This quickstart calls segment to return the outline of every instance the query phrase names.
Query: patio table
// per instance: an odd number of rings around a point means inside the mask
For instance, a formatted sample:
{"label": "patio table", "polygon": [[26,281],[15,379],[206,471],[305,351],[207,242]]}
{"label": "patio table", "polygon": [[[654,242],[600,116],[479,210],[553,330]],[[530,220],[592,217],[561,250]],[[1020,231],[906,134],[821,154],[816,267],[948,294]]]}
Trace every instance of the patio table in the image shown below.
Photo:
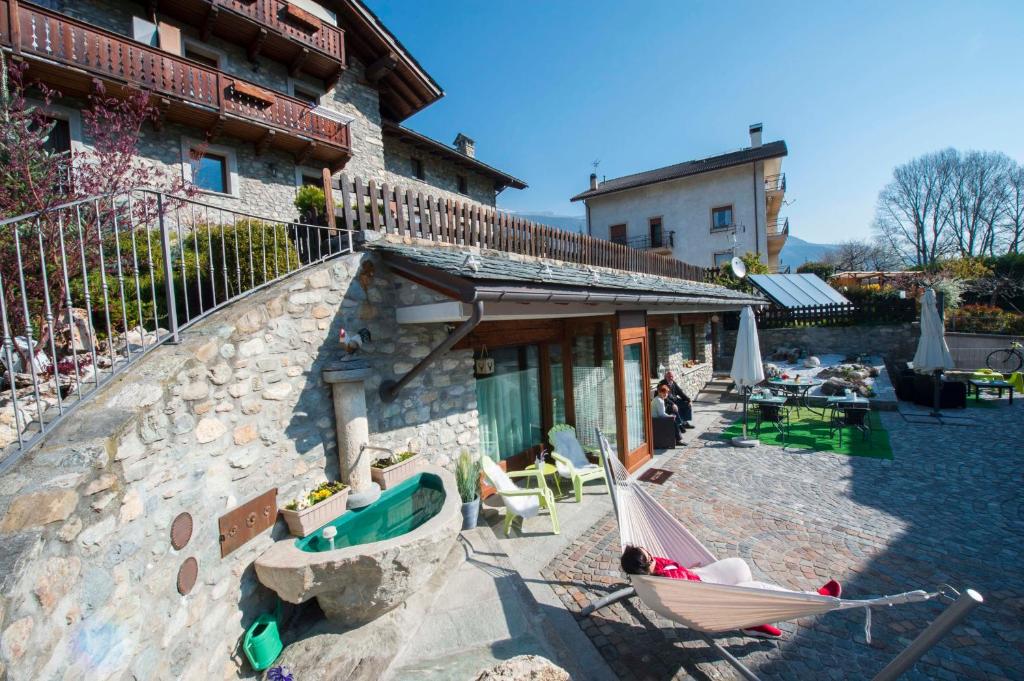
{"label": "patio table", "polygon": [[816,413],[814,409],[809,403],[807,397],[809,391],[814,387],[822,385],[825,382],[819,379],[810,378],[798,380],[792,379],[773,378],[768,380],[768,384],[774,387],[779,387],[791,396],[794,401],[798,416],[801,407],[805,408],[813,413]]}
{"label": "patio table", "polygon": [[[554,480],[554,484],[559,497],[563,495],[562,494],[557,467],[553,464],[545,461],[542,465],[542,475],[545,477],[552,476]],[[525,470],[530,471],[536,471],[539,466],[535,463],[525,467]],[[531,484],[528,481],[528,486]]]}
{"label": "patio table", "polygon": [[968,382],[970,387],[974,387],[975,398],[980,400],[980,392],[982,389],[989,390],[998,390],[998,398],[1002,397],[1003,390],[1008,390],[1009,398],[1009,404],[1012,405],[1013,399],[1014,388],[1013,384],[1004,380],[978,380],[971,378]]}

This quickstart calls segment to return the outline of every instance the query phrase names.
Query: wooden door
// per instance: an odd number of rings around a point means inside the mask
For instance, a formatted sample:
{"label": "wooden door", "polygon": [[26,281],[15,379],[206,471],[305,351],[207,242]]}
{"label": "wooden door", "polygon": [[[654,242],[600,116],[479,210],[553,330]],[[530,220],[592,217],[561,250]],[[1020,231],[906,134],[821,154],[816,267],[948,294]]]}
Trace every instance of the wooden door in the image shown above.
{"label": "wooden door", "polygon": [[651,443],[650,394],[648,374],[649,354],[645,313],[641,312],[619,313],[616,333],[615,354],[616,410],[618,449],[622,463],[631,473],[652,457]]}

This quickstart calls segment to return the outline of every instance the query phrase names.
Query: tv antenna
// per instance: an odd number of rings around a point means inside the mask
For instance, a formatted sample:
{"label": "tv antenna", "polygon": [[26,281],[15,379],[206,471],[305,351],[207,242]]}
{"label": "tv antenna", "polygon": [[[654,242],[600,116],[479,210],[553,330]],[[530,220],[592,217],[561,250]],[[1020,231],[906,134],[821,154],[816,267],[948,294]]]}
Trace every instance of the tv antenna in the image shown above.
{"label": "tv antenna", "polygon": [[600,159],[595,159],[591,164],[593,168],[593,171],[596,175],[598,167],[600,163]]}

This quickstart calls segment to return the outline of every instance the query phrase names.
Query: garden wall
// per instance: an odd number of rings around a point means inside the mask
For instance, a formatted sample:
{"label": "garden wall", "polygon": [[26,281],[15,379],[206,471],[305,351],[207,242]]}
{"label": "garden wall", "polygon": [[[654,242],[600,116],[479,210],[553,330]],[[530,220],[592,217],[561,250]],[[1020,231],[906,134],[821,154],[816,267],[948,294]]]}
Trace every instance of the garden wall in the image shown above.
{"label": "garden wall", "polygon": [[[758,333],[762,355],[767,356],[780,347],[805,349],[811,354],[876,355],[895,360],[908,360],[913,357],[919,336],[917,323],[906,322],[892,325],[876,325],[759,329]],[[736,341],[736,330],[724,331],[722,338],[722,368],[731,367],[731,359]]]}
{"label": "garden wall", "polygon": [[[321,378],[322,367],[346,355],[338,342],[339,330],[369,329],[372,339],[361,353],[375,371],[366,391],[372,443],[394,448],[415,448],[443,466],[463,447],[478,448],[476,404],[470,351],[451,352],[411,383],[393,404],[383,405],[375,393],[381,379],[397,377],[445,337],[444,326],[397,326],[394,306],[433,301],[435,294],[384,273],[369,254],[355,254],[325,263],[225,308],[184,333],[181,345],[160,347],[57,428],[43,445],[28,454],[0,480],[0,675],[12,681],[66,678],[114,679],[233,678],[252,675],[237,649],[242,633],[258,614],[272,609],[275,599],[256,579],[251,563],[274,540],[287,535],[282,521],[222,560],[219,548],[218,516],[276,486],[283,502],[326,477],[337,478],[336,434],[330,391]],[[193,539],[179,552],[170,547],[171,519],[185,510],[193,516]],[[198,559],[198,579],[192,593],[181,597],[175,588],[179,566],[189,556]]]}

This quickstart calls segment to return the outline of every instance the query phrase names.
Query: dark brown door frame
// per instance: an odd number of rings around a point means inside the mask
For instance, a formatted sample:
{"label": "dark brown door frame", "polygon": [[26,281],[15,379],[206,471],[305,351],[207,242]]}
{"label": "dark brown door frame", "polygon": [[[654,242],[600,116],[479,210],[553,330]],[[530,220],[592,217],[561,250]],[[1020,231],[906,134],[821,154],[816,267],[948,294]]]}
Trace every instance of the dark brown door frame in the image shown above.
{"label": "dark brown door frame", "polygon": [[616,402],[616,424],[619,458],[628,471],[633,472],[651,458],[652,425],[649,412],[650,406],[646,387],[642,400],[645,442],[633,451],[628,451],[628,438],[626,408],[626,386],[624,370],[624,346],[638,344],[641,348],[641,374],[646,385],[647,380],[648,350],[646,314],[642,312],[623,312],[616,315],[615,341],[613,349]]}

